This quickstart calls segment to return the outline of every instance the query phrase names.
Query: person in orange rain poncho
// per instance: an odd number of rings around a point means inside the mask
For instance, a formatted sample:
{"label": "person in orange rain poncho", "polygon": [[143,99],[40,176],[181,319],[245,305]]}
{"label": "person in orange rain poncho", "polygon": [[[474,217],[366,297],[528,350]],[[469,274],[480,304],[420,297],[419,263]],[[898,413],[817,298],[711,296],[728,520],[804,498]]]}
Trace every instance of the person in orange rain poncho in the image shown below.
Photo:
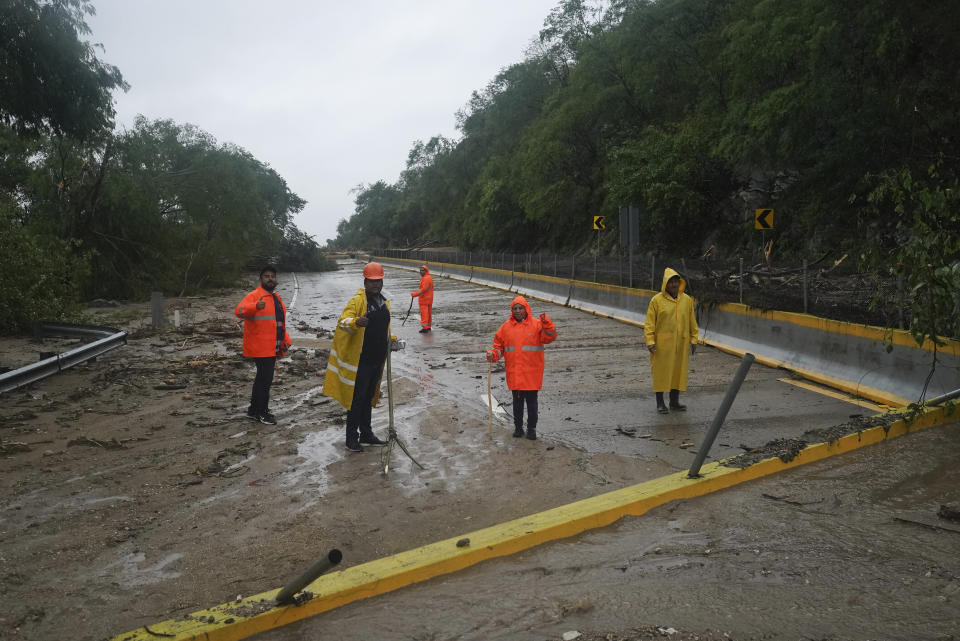
{"label": "person in orange rain poncho", "polygon": [[524,404],[528,409],[526,438],[536,441],[538,417],[538,392],[542,386],[545,360],[543,346],[554,341],[558,334],[552,320],[544,313],[534,319],[530,306],[523,296],[516,296],[511,303],[511,316],[497,331],[493,340],[493,348],[486,352],[488,362],[496,362],[501,356],[505,359],[506,381],[512,395],[515,430],[513,437],[524,437],[523,422]]}
{"label": "person in orange rain poncho", "polygon": [[411,293],[411,297],[419,297],[419,303],[421,328],[418,333],[427,333],[431,332],[432,326],[432,306],[434,291],[434,287],[432,278],[426,265],[421,265],[419,269],[421,276],[418,290]]}
{"label": "person in orange rain poncho", "polygon": [[[695,352],[699,331],[695,316],[695,300],[685,293],[686,281],[673,269],[665,268],[661,291],[652,298],[648,307],[644,328],[645,342],[650,355],[653,384],[658,412],[664,414],[674,411],[684,411],[687,407],[679,402],[679,392],[687,390],[689,356]],[[664,394],[669,391],[669,410],[664,401]]]}

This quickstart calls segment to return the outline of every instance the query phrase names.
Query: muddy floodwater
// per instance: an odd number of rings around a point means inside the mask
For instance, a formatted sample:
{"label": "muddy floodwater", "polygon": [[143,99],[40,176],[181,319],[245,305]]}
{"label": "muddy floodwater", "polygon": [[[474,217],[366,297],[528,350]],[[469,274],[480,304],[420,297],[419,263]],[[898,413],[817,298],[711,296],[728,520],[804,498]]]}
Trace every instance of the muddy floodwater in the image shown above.
{"label": "muddy floodwater", "polygon": [[[392,358],[396,429],[423,470],[397,450],[385,476],[377,448],[354,454],[344,448],[344,411],[320,392],[332,330],[344,305],[362,284],[361,263],[347,260],[335,274],[281,274],[279,291],[287,302],[294,348],[279,366],[270,403],[279,425],[263,426],[245,418],[254,368],[240,356],[240,335],[232,310],[247,288],[167,302],[184,320],[182,327],[151,331],[147,306],[89,311],[98,324],[122,327],[131,333],[127,346],[84,365],[2,397],[0,476],[0,638],[96,641],[284,585],[332,548],[342,550],[344,568],[689,468],[740,360],[704,346],[692,358],[686,412],[656,414],[642,329],[541,301],[530,301],[535,315],[546,311],[557,324],[558,340],[547,347],[537,442],[514,438],[503,368],[482,358],[515,295],[435,276],[434,332],[420,335],[416,303],[404,322],[418,273],[388,266],[384,290],[392,299],[392,330],[408,344]],[[939,504],[957,504],[959,436],[956,422],[693,500],[666,505],[644,515],[347,606],[255,637],[260,640],[329,639],[557,639],[576,631],[585,639],[953,639],[960,619],[960,532],[937,525]],[[796,438],[878,410],[803,386],[789,372],[753,365],[706,461],[736,456],[776,439]],[[2,341],[0,360],[12,362],[43,346]],[[373,411],[375,433],[387,433],[387,402]],[[496,406],[491,420],[488,383]]]}

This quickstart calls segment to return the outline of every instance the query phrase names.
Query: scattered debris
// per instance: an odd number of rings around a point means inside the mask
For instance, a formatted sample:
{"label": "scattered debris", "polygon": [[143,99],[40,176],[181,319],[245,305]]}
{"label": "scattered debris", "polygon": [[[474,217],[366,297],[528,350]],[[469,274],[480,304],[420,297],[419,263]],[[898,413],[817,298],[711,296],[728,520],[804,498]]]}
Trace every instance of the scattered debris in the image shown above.
{"label": "scattered debris", "polygon": [[769,458],[778,457],[784,462],[790,462],[796,457],[798,453],[806,447],[808,441],[797,439],[776,439],[758,448],[754,448],[746,453],[720,461],[723,466],[737,468],[744,468]]}
{"label": "scattered debris", "polygon": [[5,454],[19,452],[29,452],[31,449],[28,444],[21,442],[4,441],[0,439],[0,453]]}
{"label": "scattered debris", "polygon": [[779,501],[793,505],[800,506],[815,504],[823,502],[823,498],[814,501],[804,502],[797,501],[791,500],[785,497],[781,497],[765,493],[762,493],[761,496],[768,499],[772,500]]}
{"label": "scattered debris", "polygon": [[88,436],[80,436],[82,437],[68,441],[67,445],[70,446],[79,445],[99,447],[106,449],[122,449],[126,447],[122,442],[114,438],[104,441],[99,440],[87,437]]}
{"label": "scattered debris", "polygon": [[911,514],[910,517],[894,517],[895,521],[916,525],[940,531],[947,531],[960,534],[960,525],[956,525],[951,522],[946,522],[934,519],[926,514]]}
{"label": "scattered debris", "polygon": [[960,521],[960,510],[948,505],[941,505],[937,513],[940,518],[957,521]]}

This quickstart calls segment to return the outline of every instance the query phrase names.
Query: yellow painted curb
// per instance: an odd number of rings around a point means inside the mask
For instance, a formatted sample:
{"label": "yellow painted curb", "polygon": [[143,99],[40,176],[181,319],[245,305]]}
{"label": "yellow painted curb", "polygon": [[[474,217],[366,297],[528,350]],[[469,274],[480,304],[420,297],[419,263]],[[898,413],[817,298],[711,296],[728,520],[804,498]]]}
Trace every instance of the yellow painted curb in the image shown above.
{"label": "yellow painted curb", "polygon": [[[509,555],[546,542],[575,535],[587,530],[608,525],[625,516],[637,516],[671,501],[696,497],[751,480],[843,453],[955,419],[952,405],[949,412],[941,408],[928,409],[911,420],[901,418],[886,428],[875,427],[828,442],[807,446],[788,462],[773,457],[742,469],[722,466],[723,461],[703,466],[700,478],[690,479],[685,471],[677,473],[445,540],[322,576],[305,588],[314,596],[301,605],[273,607],[278,589],[212,608],[115,636],[110,641],[156,641],[161,638],[177,641],[234,641],[324,612],[357,600],[372,597],[418,582],[465,568],[487,559]],[[457,542],[469,538],[469,545],[458,547]]]}
{"label": "yellow painted curb", "polygon": [[777,378],[778,381],[823,395],[840,400],[877,413],[885,413],[892,409],[891,407],[883,404],[875,404],[845,393],[837,392],[832,389],[825,386],[789,378]]}

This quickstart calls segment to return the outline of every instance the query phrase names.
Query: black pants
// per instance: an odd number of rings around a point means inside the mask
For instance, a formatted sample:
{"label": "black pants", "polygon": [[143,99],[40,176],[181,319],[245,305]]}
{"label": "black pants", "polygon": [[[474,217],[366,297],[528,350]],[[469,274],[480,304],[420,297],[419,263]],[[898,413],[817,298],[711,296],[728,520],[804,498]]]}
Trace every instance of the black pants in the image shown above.
{"label": "black pants", "polygon": [[535,430],[538,422],[538,390],[511,390],[513,402],[513,411],[515,427],[520,430],[523,425],[523,417],[524,405],[526,401],[528,413],[528,422],[527,426],[529,430]]}
{"label": "black pants", "polygon": [[263,414],[268,412],[270,389],[274,375],[276,357],[263,357],[259,358],[254,358],[257,370],[253,385],[250,406],[250,412],[254,414]]}
{"label": "black pants", "polygon": [[361,361],[358,366],[351,408],[347,413],[346,426],[346,437],[348,441],[357,440],[361,432],[366,433],[371,431],[371,416],[372,408],[371,403],[380,381],[383,364],[378,365]]}

